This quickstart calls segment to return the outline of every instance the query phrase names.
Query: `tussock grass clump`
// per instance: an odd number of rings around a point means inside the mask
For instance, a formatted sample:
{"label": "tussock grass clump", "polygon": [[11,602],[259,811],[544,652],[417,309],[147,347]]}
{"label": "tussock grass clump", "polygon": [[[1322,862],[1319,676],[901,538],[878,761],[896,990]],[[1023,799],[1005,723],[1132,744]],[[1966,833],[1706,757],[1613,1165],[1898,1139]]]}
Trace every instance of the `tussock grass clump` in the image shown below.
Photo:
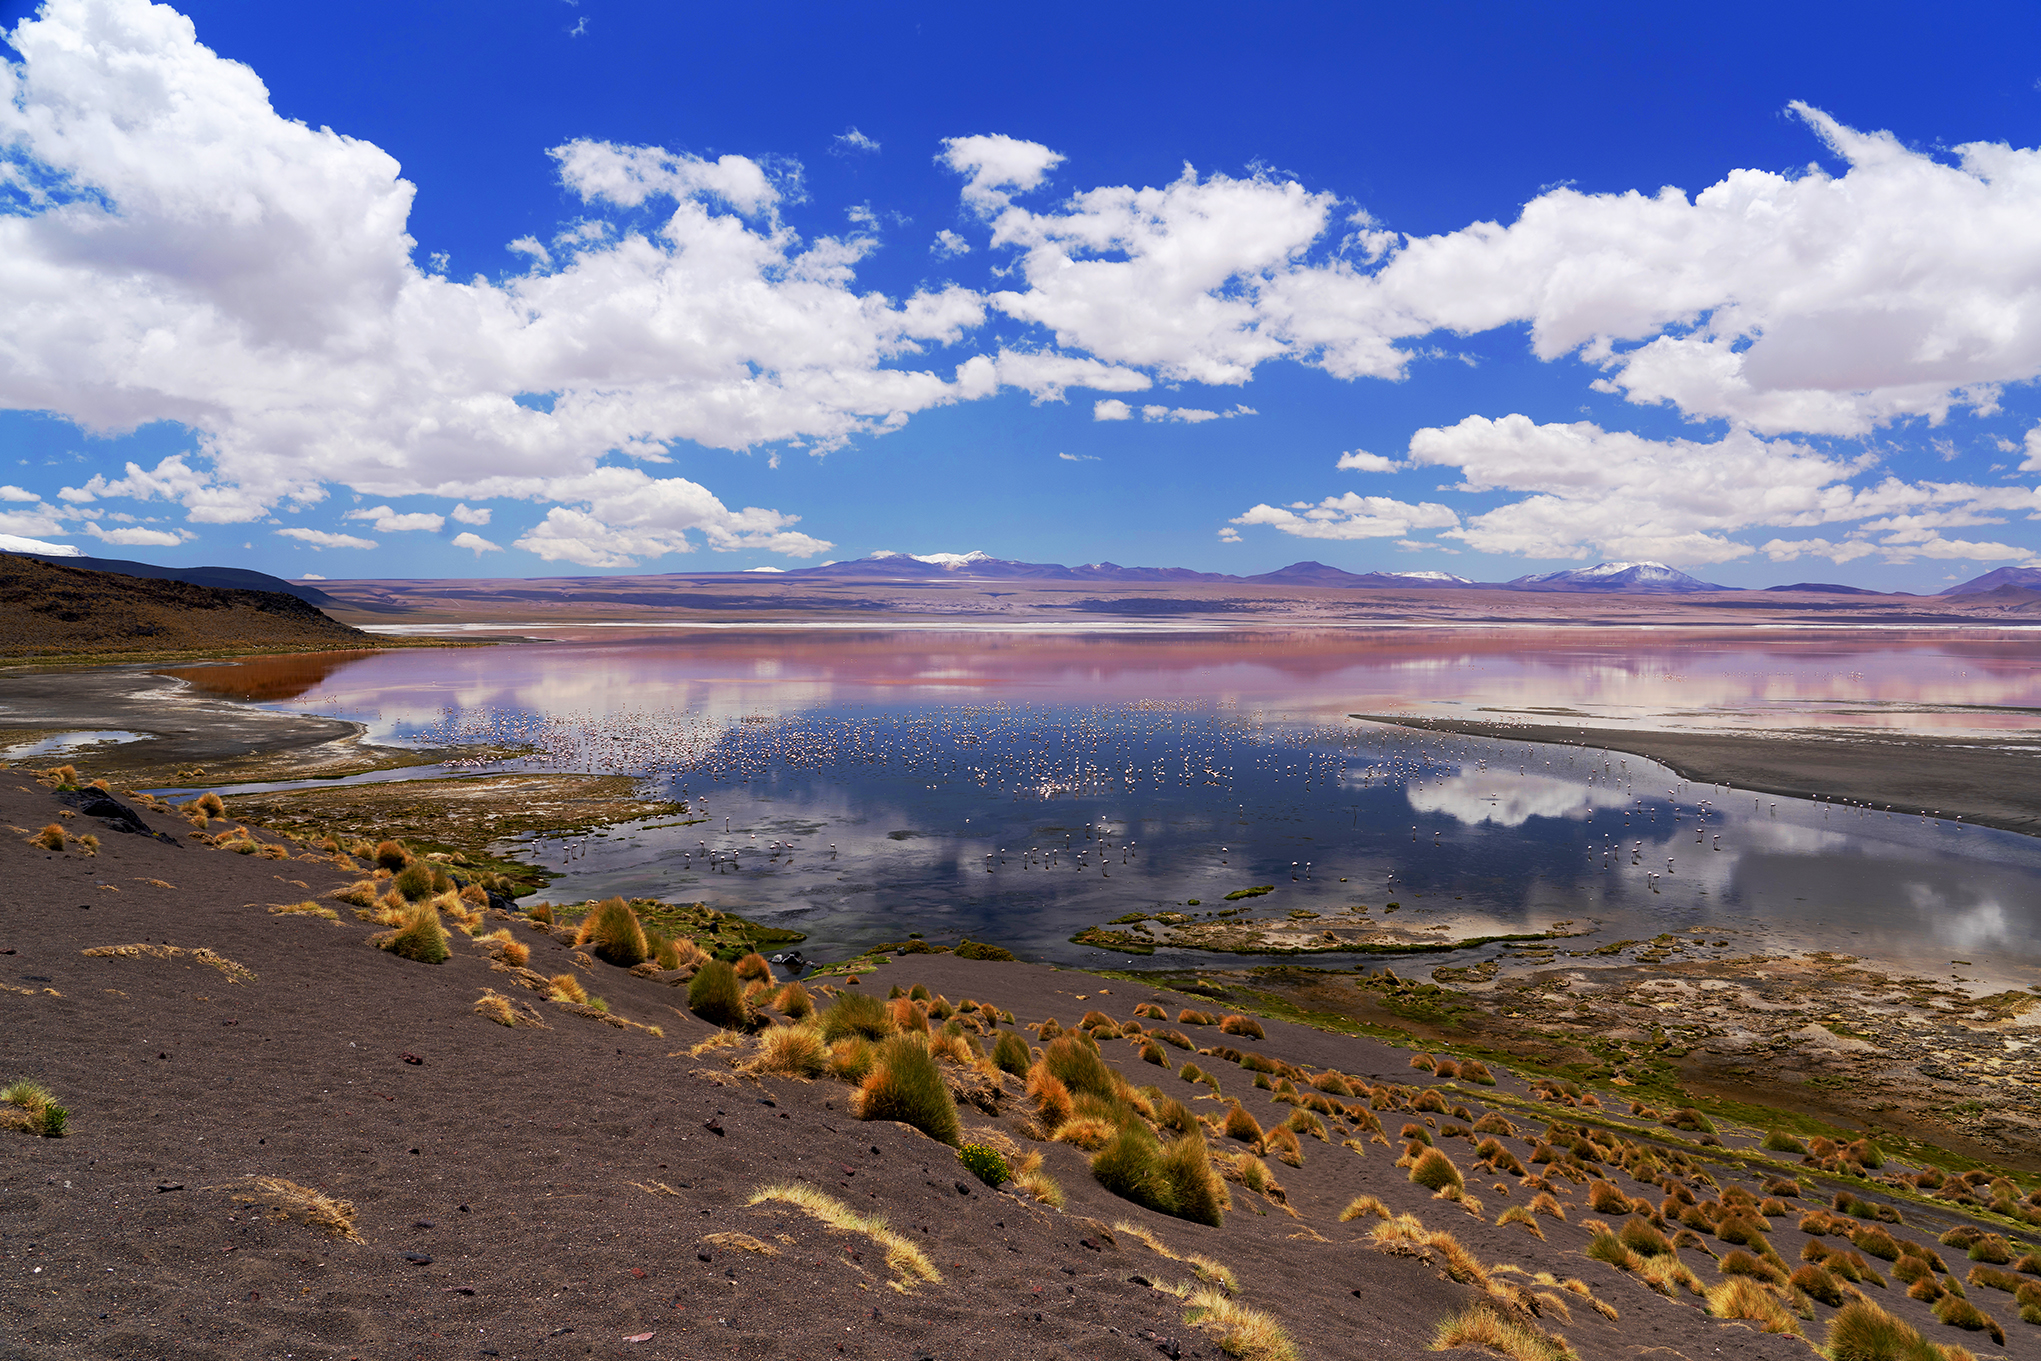
{"label": "tussock grass clump", "polygon": [[862,1235],[884,1249],[887,1264],[899,1278],[889,1284],[904,1293],[917,1282],[941,1283],[943,1278],[923,1252],[902,1235],[889,1229],[883,1217],[860,1215],[834,1198],[806,1185],[790,1183],[764,1187],[753,1193],[746,1204],[773,1202],[789,1204],[822,1222],[832,1230]]}
{"label": "tussock grass clump", "polygon": [[1178,1024],[1184,1024],[1204,1026],[1210,1026],[1218,1024],[1218,1018],[1208,1013],[1188,1008],[1180,1009],[1176,1019]]}
{"label": "tussock grass clump", "polygon": [[1031,1064],[1031,1057],[1028,1045],[1013,1031],[1002,1031],[994,1045],[990,1059],[998,1069],[1015,1076],[1025,1077]]}
{"label": "tussock grass clump", "polygon": [[1645,1219],[1632,1216],[1622,1227],[1617,1235],[1625,1246],[1642,1257],[1657,1257],[1671,1255],[1673,1248],[1667,1237]]}
{"label": "tussock grass clump", "polygon": [[1329,1142],[1324,1124],[1318,1115],[1308,1110],[1300,1108],[1293,1110],[1284,1125],[1296,1133],[1313,1137]]}
{"label": "tussock grass clump", "polygon": [[1110,1099],[1117,1094],[1113,1073],[1093,1047],[1074,1036],[1060,1036],[1050,1042],[1044,1050],[1040,1062],[1047,1072],[1059,1079],[1073,1094],[1086,1093]]}
{"label": "tussock grass clump", "polygon": [[434,876],[431,867],[422,862],[414,862],[396,873],[391,882],[391,887],[408,901],[416,902],[432,895],[434,891],[433,882]]}
{"label": "tussock grass clump", "polygon": [[1864,1252],[1887,1261],[1897,1261],[1903,1250],[1903,1245],[1884,1229],[1876,1226],[1866,1225],[1849,1234],[1850,1240],[1854,1246]]}
{"label": "tussock grass clump", "polygon": [[1186,1321],[1213,1334],[1223,1351],[1244,1361],[1298,1361],[1301,1355],[1294,1342],[1272,1315],[1242,1304],[1226,1295],[1219,1287],[1207,1286],[1193,1292],[1187,1301]]}
{"label": "tussock grass clump", "polygon": [[1420,1155],[1410,1168],[1409,1177],[1411,1181],[1434,1192],[1439,1192],[1450,1186],[1456,1189],[1464,1187],[1464,1177],[1450,1157],[1439,1149],[1430,1148]]}
{"label": "tussock grass clump", "polygon": [[375,881],[363,879],[340,889],[334,890],[329,896],[336,900],[360,908],[370,908],[378,897],[379,889]]}
{"label": "tussock grass clump", "polygon": [[402,926],[375,939],[379,947],[402,958],[431,965],[443,964],[450,954],[448,943],[449,934],[442,923],[437,908],[429,901],[417,905]]}
{"label": "tussock grass clump", "polygon": [[734,966],[737,977],[745,981],[762,980],[770,982],[772,977],[769,963],[758,951],[752,951],[740,958]]}
{"label": "tussock grass clump", "polygon": [[492,989],[484,988],[481,996],[474,1004],[472,1010],[477,1014],[506,1027],[515,1027],[521,1019],[510,999]]}
{"label": "tussock grass clump", "polygon": [[1545,1236],[1541,1228],[1537,1223],[1534,1213],[1523,1205],[1513,1205],[1504,1209],[1496,1221],[1498,1225],[1517,1223],[1523,1225],[1527,1231],[1542,1241]]}
{"label": "tussock grass clump", "polygon": [[1135,1120],[1121,1127],[1115,1136],[1091,1161],[1092,1176],[1111,1193],[1160,1213],[1218,1227],[1230,1202],[1223,1181],[1212,1168],[1202,1137],[1186,1134],[1161,1147],[1145,1126]]}
{"label": "tussock grass clump", "polygon": [[1628,1214],[1630,1209],[1629,1197],[1608,1181],[1596,1178],[1589,1186],[1589,1204],[1597,1213],[1612,1214]]}
{"label": "tussock grass clump", "polygon": [[552,976],[548,981],[547,996],[549,1000],[583,1006],[590,1004],[590,998],[577,976],[569,971]]}
{"label": "tussock grass clump", "polygon": [[1171,1046],[1187,1051],[1195,1049],[1193,1042],[1180,1032],[1172,1029],[1149,1030],[1147,1034],[1153,1038]]}
{"label": "tussock grass clump", "polygon": [[895,1029],[902,1032],[916,1032],[926,1035],[930,1029],[927,1015],[909,998],[903,997],[890,1000],[887,1005],[889,1018]]}
{"label": "tussock grass clump", "polygon": [[1825,1335],[1825,1354],[1832,1361],[1944,1361],[1945,1354],[1938,1348],[1927,1342],[1915,1328],[1877,1305],[1860,1298],[1845,1304],[1830,1320]]}
{"label": "tussock grass clump", "polygon": [[1547,1333],[1528,1323],[1505,1318],[1483,1300],[1439,1323],[1430,1346],[1430,1350],[1441,1351],[1464,1347],[1481,1347],[1516,1361],[1573,1361],[1575,1354],[1564,1338]]}
{"label": "tussock grass clump", "polygon": [[608,963],[627,969],[643,962],[652,954],[645,932],[636,914],[622,897],[612,897],[595,905],[580,924],[575,944]]}
{"label": "tussock grass clump", "polygon": [[1478,1060],[1469,1059],[1460,1062],[1460,1075],[1462,1079],[1481,1085],[1488,1086],[1496,1086],[1496,1079],[1484,1063]]}
{"label": "tussock grass clump", "polygon": [[812,997],[799,981],[791,981],[779,990],[773,1000],[773,1007],[783,1014],[798,1021],[813,1015],[815,1010]]}
{"label": "tussock grass clump", "polygon": [[728,1029],[742,1028],[749,1018],[742,998],[742,988],[732,965],[725,961],[711,960],[703,965],[689,982],[687,1005],[694,1014],[711,1024]]}
{"label": "tussock grass clump", "polygon": [[1278,1126],[1265,1131],[1262,1150],[1266,1153],[1272,1153],[1281,1161],[1292,1167],[1302,1167],[1304,1161],[1301,1146],[1294,1131],[1285,1126]]}
{"label": "tussock grass clump", "polygon": [[1795,1270],[1790,1278],[1790,1286],[1818,1302],[1834,1307],[1842,1307],[1846,1297],[1839,1280],[1820,1265],[1809,1263]]}
{"label": "tussock grass clump", "polygon": [[1059,1183],[1047,1173],[1041,1170],[1043,1160],[1040,1152],[1030,1151],[1013,1172],[1011,1185],[1035,1199],[1056,1209],[1061,1209],[1066,1203],[1066,1195]]}
{"label": "tussock grass clump", "polygon": [[1953,1293],[1947,1293],[1933,1304],[1934,1316],[1943,1324],[1970,1331],[1982,1331],[1991,1336],[1995,1344],[2002,1346],[2006,1343],[2004,1330],[1995,1320],[1967,1300]]}
{"label": "tussock grass clump", "polygon": [[355,1208],[351,1203],[333,1198],[313,1189],[276,1177],[251,1177],[237,1184],[241,1189],[233,1198],[244,1203],[268,1205],[279,1219],[292,1219],[322,1229],[333,1237],[359,1242],[354,1226]]}
{"label": "tussock grass clump", "polygon": [[828,1065],[831,1076],[853,1085],[860,1084],[870,1072],[876,1053],[876,1046],[870,1041],[858,1036],[851,1036],[830,1044]]}
{"label": "tussock grass clump", "polygon": [[67,835],[61,824],[53,822],[45,826],[28,838],[31,844],[50,851],[61,852],[66,848]]}
{"label": "tussock grass clump", "polygon": [[908,1124],[940,1142],[954,1146],[959,1143],[960,1129],[955,1103],[942,1076],[924,1041],[914,1035],[895,1035],[881,1042],[871,1069],[858,1090],[858,1116],[865,1120],[886,1119]]}
{"label": "tussock grass clump", "polygon": [[395,873],[402,870],[411,863],[411,856],[408,850],[399,840],[384,840],[375,846],[372,853],[372,859],[378,867]]}
{"label": "tussock grass clump", "polygon": [[808,1079],[823,1077],[829,1070],[829,1052],[813,1029],[802,1026],[775,1026],[762,1033],[759,1052],[745,1065],[748,1071]]}
{"label": "tussock grass clump", "polygon": [[1223,1135],[1251,1145],[1258,1144],[1264,1136],[1258,1121],[1236,1101],[1231,1105],[1224,1119]]}
{"label": "tussock grass clump", "polygon": [[1606,1226],[1596,1225],[1589,1244],[1585,1250],[1585,1255],[1592,1259],[1602,1261],[1622,1271],[1635,1272],[1641,1264],[1641,1259],[1623,1244],[1617,1236],[1607,1230]]}
{"label": "tussock grass clump", "polygon": [[9,1126],[44,1137],[63,1138],[67,1132],[69,1111],[57,1102],[53,1094],[40,1084],[26,1079],[20,1079],[0,1089],[0,1104],[11,1108],[6,1122]]}
{"label": "tussock grass clump", "polygon": [[1139,1052],[1143,1061],[1159,1066],[1168,1067],[1171,1061],[1167,1050],[1151,1039],[1142,1044]]}
{"label": "tussock grass clump", "polygon": [[842,1039],[854,1036],[876,1041],[891,1034],[894,1028],[885,1001],[862,993],[845,991],[838,993],[831,1006],[821,1013],[824,1041],[833,1044]]}
{"label": "tussock grass clump", "polygon": [[1434,1076],[1443,1080],[1453,1079],[1460,1076],[1460,1066],[1458,1061],[1449,1057],[1436,1060],[1433,1070]]}
{"label": "tussock grass clump", "polygon": [[1792,1135],[1779,1130],[1773,1130],[1768,1132],[1760,1146],[1766,1150],[1797,1155],[1805,1154],[1807,1150],[1806,1145],[1800,1140]]}
{"label": "tussock grass clump", "polygon": [[1986,1233],[1967,1245],[1966,1254],[1971,1261],[2001,1265],[2013,1262],[2014,1256],[2007,1239],[1996,1233]]}
{"label": "tussock grass clump", "polygon": [[1134,1012],[1136,1016],[1160,1020],[1168,1020],[1168,1013],[1161,1005],[1153,1002],[1141,1002],[1134,1007]]}
{"label": "tussock grass clump", "polygon": [[1764,1285],[1750,1277],[1732,1276],[1707,1291],[1705,1298],[1708,1314],[1717,1318],[1750,1320],[1757,1323],[1764,1333],[1801,1335],[1800,1325],[1776,1295]]}

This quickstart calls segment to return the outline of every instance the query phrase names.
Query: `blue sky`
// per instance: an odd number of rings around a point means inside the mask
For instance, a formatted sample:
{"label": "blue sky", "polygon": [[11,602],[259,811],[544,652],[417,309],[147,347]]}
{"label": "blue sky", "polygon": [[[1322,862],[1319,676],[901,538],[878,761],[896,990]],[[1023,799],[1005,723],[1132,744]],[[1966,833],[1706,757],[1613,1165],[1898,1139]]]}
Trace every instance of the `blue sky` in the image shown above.
{"label": "blue sky", "polygon": [[1262,571],[1297,559],[1494,579],[1608,558],[1659,558],[1730,585],[1823,579],[1926,591],[2041,552],[2041,399],[2041,73],[2032,8],[1714,6],[1666,16],[1629,7],[1033,6],[1020,13],[905,6],[682,7],[604,0],[318,6],[56,0],[0,7],[14,38],[0,123],[0,535],[167,563],[231,563],[293,576],[500,575],[792,567],[883,550]]}

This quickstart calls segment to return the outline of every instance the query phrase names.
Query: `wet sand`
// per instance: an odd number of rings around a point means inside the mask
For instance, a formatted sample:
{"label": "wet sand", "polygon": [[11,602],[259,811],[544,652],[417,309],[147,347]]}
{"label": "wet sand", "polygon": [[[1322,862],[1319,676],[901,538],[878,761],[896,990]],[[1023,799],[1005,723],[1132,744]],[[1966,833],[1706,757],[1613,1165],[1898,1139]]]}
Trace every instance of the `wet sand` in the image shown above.
{"label": "wet sand", "polygon": [[1487,722],[1388,714],[1353,714],[1354,718],[1423,730],[1624,752],[1659,762],[1689,781],[1730,785],[1741,790],[1806,799],[1844,800],[1911,815],[1925,813],[2030,835],[2041,833],[2041,739],[2033,735],[1999,738],[1805,730],[1657,731],[1576,725]]}

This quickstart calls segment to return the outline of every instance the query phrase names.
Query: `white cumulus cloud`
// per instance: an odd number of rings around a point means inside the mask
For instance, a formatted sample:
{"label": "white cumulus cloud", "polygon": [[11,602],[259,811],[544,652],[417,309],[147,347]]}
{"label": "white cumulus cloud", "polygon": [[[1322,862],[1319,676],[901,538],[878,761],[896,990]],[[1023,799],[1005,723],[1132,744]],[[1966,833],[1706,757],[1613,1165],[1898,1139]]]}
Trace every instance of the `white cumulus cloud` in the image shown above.
{"label": "white cumulus cloud", "polygon": [[435,513],[401,513],[386,505],[355,510],[345,513],[343,519],[371,521],[375,530],[384,533],[414,531],[437,532],[445,525],[445,517]]}
{"label": "white cumulus cloud", "polygon": [[1102,399],[1094,403],[1094,420],[1101,422],[1131,420],[1134,414],[1133,408],[1126,402],[1115,399]]}
{"label": "white cumulus cloud", "polygon": [[485,552],[502,552],[501,546],[486,539],[472,532],[465,531],[452,538],[452,547],[474,551],[478,558]]}
{"label": "white cumulus cloud", "polygon": [[366,550],[378,547],[377,541],[339,533],[322,531],[304,527],[287,527],[274,531],[278,535],[294,539],[312,546],[316,551],[329,548]]}
{"label": "white cumulus cloud", "polygon": [[472,508],[463,503],[455,506],[450,513],[452,519],[459,523],[480,527],[489,525],[492,517],[492,511],[489,507]]}
{"label": "white cumulus cloud", "polygon": [[1361,450],[1355,450],[1340,454],[1335,466],[1339,470],[1348,470],[1370,472],[1392,472],[1403,466],[1393,460]]}
{"label": "white cumulus cloud", "polygon": [[1460,524],[1459,516],[1447,506],[1435,503],[1407,503],[1384,497],[1366,497],[1351,493],[1324,498],[1320,503],[1298,502],[1287,508],[1259,504],[1231,521],[1233,525],[1267,525],[1297,537],[1336,540],[1403,537],[1416,529],[1447,529]]}

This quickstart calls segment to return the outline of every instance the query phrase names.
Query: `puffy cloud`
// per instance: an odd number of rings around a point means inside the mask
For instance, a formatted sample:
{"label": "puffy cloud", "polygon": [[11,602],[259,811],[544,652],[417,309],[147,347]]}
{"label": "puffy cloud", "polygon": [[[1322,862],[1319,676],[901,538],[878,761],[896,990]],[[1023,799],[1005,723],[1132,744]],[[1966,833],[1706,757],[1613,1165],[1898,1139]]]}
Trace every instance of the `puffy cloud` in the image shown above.
{"label": "puffy cloud", "polygon": [[1336,469],[1369,472],[1390,472],[1398,469],[1403,465],[1385,457],[1359,450],[1342,453],[1336,463]]}
{"label": "puffy cloud", "polygon": [[996,134],[945,139],[939,160],[953,170],[968,177],[962,193],[965,202],[981,215],[991,217],[1011,204],[1009,191],[1026,192],[1041,186],[1049,171],[1066,158],[1041,144]]}
{"label": "puffy cloud", "polygon": [[0,485],[0,502],[41,502],[41,497],[37,493],[12,485]]}
{"label": "puffy cloud", "polygon": [[1803,556],[1826,558],[1839,565],[1876,553],[1875,545],[1859,540],[1833,541],[1818,537],[1798,540],[1771,539],[1758,549],[1775,562],[1791,562]]}
{"label": "puffy cloud", "polygon": [[970,253],[971,248],[967,240],[957,233],[947,228],[938,232],[934,241],[930,248],[931,253],[940,258],[950,258]]}
{"label": "puffy cloud", "polygon": [[1244,383],[1257,365],[1293,349],[1271,325],[1260,294],[1270,279],[1297,269],[1302,256],[1327,227],[1336,198],[1268,178],[1200,177],[1188,166],[1178,180],[1164,188],[1101,187],[1077,194],[1059,211],[1036,214],[999,197],[996,204],[967,185],[965,199],[993,217],[993,244],[1018,248],[1027,289],[994,292],[991,303],[1012,317],[1048,327],[1065,348],[1081,349],[1109,361],[1156,369],[1167,379],[1220,384]]}
{"label": "puffy cloud", "polygon": [[323,531],[302,527],[288,527],[276,530],[276,534],[303,542],[318,550],[329,548],[340,548],[364,550],[373,549],[378,546],[376,541],[345,534]]}
{"label": "puffy cloud", "polygon": [[1366,497],[1351,493],[1326,498],[1317,504],[1298,502],[1285,509],[1261,503],[1231,521],[1233,525],[1268,525],[1297,537],[1338,540],[1402,537],[1417,529],[1443,529],[1459,525],[1459,516],[1448,507],[1434,503],[1411,504],[1384,497]]}
{"label": "puffy cloud", "polygon": [[84,527],[88,534],[107,543],[124,546],[146,546],[169,547],[179,546],[191,536],[187,533],[155,530],[137,526],[124,527],[107,530],[94,522],[87,522]]}
{"label": "puffy cloud", "polygon": [[1096,402],[1094,406],[1094,420],[1101,422],[1130,420],[1133,415],[1133,408],[1126,402],[1114,399],[1104,399]]}
{"label": "puffy cloud", "polygon": [[1053,352],[1000,350],[996,356],[976,356],[959,366],[956,372],[957,391],[966,398],[986,396],[1002,387],[1018,388],[1032,394],[1037,402],[1063,399],[1065,389],[1072,386],[1104,391],[1143,391],[1152,385],[1152,379],[1136,370]]}
{"label": "puffy cloud", "polygon": [[451,542],[453,547],[475,551],[478,558],[485,552],[502,552],[501,546],[490,541],[472,532],[462,532],[454,537]]}
{"label": "puffy cloud", "polygon": [[374,530],[383,533],[414,531],[437,532],[445,525],[445,517],[435,513],[399,513],[388,505],[348,511],[343,519],[372,521]]}
{"label": "puffy cloud", "polygon": [[[21,62],[0,64],[0,297],[0,406],[58,412],[90,431],[112,434],[166,419],[198,431],[198,451],[68,489],[73,504],[120,496],[174,500],[201,523],[258,521],[281,502],[312,504],[335,482],[370,496],[479,497],[491,481],[594,471],[609,453],[656,460],[677,440],[734,449],[782,440],[823,450],[965,396],[956,383],[896,363],[959,338],[985,316],[977,296],[955,287],[896,301],[856,290],[853,269],[875,245],[870,238],[803,240],[776,216],[788,186],[761,162],[577,139],[552,150],[564,188],[581,200],[587,219],[550,240],[520,239],[531,272],[500,282],[454,280],[418,266],[406,227],[414,191],[389,155],[362,140],[278,117],[256,73],[201,46],[189,19],[143,0],[52,0],[11,35]],[[548,410],[515,400],[525,394],[552,394]]]}
{"label": "puffy cloud", "polygon": [[1935,527],[1996,522],[1997,512],[2041,513],[2041,495],[2031,488],[1905,481],[1890,476],[1863,488],[1850,482],[1876,463],[1870,454],[1844,460],[1793,442],[1733,431],[1718,441],[1655,440],[1586,423],[1538,424],[1521,414],[1495,420],[1472,416],[1451,427],[1419,430],[1409,445],[1412,465],[1457,467],[1461,492],[1527,492],[1532,494],[1478,515],[1446,534],[1480,551],[1548,558],[1650,558],[1682,563],[1714,563],[1746,556],[1755,550],[1728,535],[1754,527],[1807,527],[1860,521],[1852,537],[1870,537],[1890,561],[1937,554]]}
{"label": "puffy cloud", "polygon": [[450,513],[453,520],[460,523],[479,527],[489,525],[493,513],[489,507],[472,508],[463,503],[455,506]]}
{"label": "puffy cloud", "polygon": [[544,519],[512,543],[549,561],[568,561],[595,569],[632,566],[638,558],[693,551],[690,533],[696,533],[717,550],[760,549],[806,558],[834,546],[788,527],[800,518],[753,506],[733,512],[703,486],[680,478],[655,479],[635,468],[605,467],[588,474],[551,480],[519,490],[508,488],[496,494],[568,503],[551,507]]}

